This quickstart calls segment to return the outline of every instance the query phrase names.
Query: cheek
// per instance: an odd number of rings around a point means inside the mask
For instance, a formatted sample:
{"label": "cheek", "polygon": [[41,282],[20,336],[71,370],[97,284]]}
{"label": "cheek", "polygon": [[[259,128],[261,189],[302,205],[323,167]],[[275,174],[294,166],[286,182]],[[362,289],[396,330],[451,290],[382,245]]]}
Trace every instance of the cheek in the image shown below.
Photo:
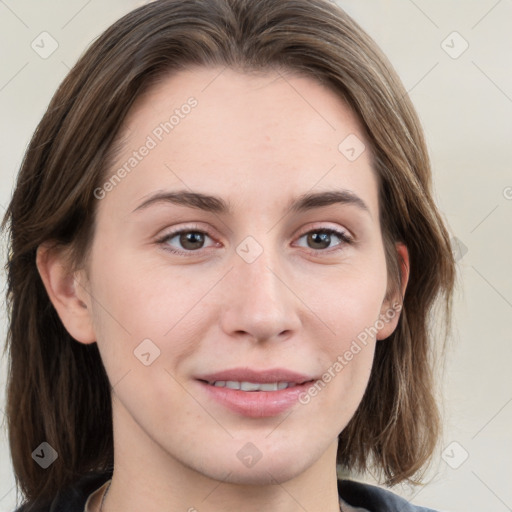
{"label": "cheek", "polygon": [[[148,337],[163,329],[155,324],[155,320],[169,305],[165,303],[170,294],[162,294],[161,283],[162,273],[158,274],[155,270],[145,268],[132,256],[133,248],[123,250],[122,239],[112,243],[110,248],[104,247],[98,237],[93,256],[94,264],[91,273],[91,285],[93,293],[93,297],[98,314],[96,318],[100,328],[105,335],[104,329],[115,332],[120,331],[135,338],[142,336]],[[154,326],[154,332],[147,332],[148,326]]]}
{"label": "cheek", "polygon": [[341,350],[352,340],[366,332],[372,332],[379,318],[386,289],[385,267],[376,262],[375,266],[353,267],[329,280],[325,280],[322,287],[310,287],[306,290],[308,299],[308,305],[311,304],[311,309],[318,312],[319,320],[330,327],[332,336],[329,337],[331,346]]}
{"label": "cheek", "polygon": [[[362,397],[369,378],[373,362],[377,331],[380,325],[380,313],[386,287],[385,266],[376,260],[373,265],[338,276],[336,281],[332,280],[323,287],[325,293],[321,294],[313,289],[309,291],[308,300],[313,304],[312,309],[319,312],[317,325],[328,325],[330,330],[322,329],[329,335],[323,336],[318,346],[323,352],[323,366],[325,370],[321,381],[332,388],[333,392],[328,394],[331,400],[341,400],[340,407],[353,412]],[[314,331],[310,335],[314,338]]]}
{"label": "cheek", "polygon": [[93,320],[99,348],[112,381],[133,368],[140,369],[141,363],[139,355],[150,353],[149,359],[161,365],[171,368],[193,351],[200,325],[204,323],[205,312],[201,299],[215,283],[216,276],[199,278],[192,283],[177,270],[172,270],[161,265],[148,267],[145,262],[136,261],[123,254],[98,250],[95,261],[95,266],[91,275],[91,289],[93,312]]}

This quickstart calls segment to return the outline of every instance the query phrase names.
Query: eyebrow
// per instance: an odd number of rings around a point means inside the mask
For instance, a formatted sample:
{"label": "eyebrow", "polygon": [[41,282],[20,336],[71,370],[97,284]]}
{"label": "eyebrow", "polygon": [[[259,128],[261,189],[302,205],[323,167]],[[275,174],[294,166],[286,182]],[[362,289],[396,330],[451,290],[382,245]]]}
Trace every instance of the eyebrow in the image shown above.
{"label": "eyebrow", "polygon": [[[181,191],[161,191],[154,194],[149,197],[134,209],[132,213],[145,209],[152,205],[160,203],[168,203],[185,206],[219,214],[232,214],[231,204],[220,197],[183,190]],[[357,207],[361,211],[368,213],[371,218],[371,213],[366,203],[358,196],[350,190],[342,189],[336,190],[311,193],[306,193],[292,200],[288,204],[288,209],[293,213],[299,213],[326,206],[337,204],[349,205]]]}

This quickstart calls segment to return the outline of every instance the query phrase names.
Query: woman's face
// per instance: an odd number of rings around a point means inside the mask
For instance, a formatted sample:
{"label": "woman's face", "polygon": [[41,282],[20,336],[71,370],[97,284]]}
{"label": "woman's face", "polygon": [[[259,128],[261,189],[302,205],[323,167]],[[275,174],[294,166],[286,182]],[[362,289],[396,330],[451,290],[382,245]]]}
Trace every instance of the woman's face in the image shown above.
{"label": "woman's face", "polygon": [[253,483],[284,481],[321,462],[334,466],[337,438],[359,405],[369,378],[376,340],[389,336],[399,319],[391,299],[386,301],[387,273],[378,213],[378,191],[368,144],[354,115],[335,94],[312,79],[277,72],[249,75],[222,68],[195,68],[167,77],[138,100],[125,122],[123,147],[100,189],[95,192],[98,199],[97,221],[87,271],[79,274],[83,302],[91,313],[90,323],[112,386],[116,456],[148,470],[179,465],[218,480]]}

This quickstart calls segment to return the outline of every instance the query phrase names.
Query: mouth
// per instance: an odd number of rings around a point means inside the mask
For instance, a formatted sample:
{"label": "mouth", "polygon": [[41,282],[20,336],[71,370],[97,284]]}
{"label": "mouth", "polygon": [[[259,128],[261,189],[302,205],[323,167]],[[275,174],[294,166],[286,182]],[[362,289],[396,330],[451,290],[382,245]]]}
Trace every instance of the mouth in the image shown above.
{"label": "mouth", "polygon": [[209,399],[213,399],[216,403],[234,413],[251,418],[259,418],[277,416],[292,407],[298,402],[300,395],[306,391],[317,379],[310,376],[283,369],[275,369],[262,371],[245,368],[238,368],[201,376],[196,379],[200,387]]}
{"label": "mouth", "polygon": [[282,389],[292,386],[300,385],[311,380],[316,380],[316,378],[305,374],[282,368],[277,368],[261,370],[244,367],[239,367],[197,376],[197,379],[218,387],[227,387],[231,389],[240,389],[246,391],[261,390],[258,388],[254,389],[254,385],[260,386],[271,385],[266,389],[260,389],[266,391],[270,391]]}
{"label": "mouth", "polygon": [[284,381],[278,382],[261,382],[239,381],[225,381],[221,380],[215,381],[206,381],[198,379],[211,386],[236,390],[247,392],[274,392],[278,391],[303,385],[303,384],[315,382],[311,380],[298,383],[296,382],[288,382]]}

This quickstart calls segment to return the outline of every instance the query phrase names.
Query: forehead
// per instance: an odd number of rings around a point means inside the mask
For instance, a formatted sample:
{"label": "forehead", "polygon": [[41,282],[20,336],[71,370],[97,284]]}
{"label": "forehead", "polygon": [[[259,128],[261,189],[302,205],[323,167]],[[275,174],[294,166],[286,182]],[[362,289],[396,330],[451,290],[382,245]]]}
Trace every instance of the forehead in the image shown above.
{"label": "forehead", "polygon": [[371,154],[358,118],[336,93],[313,78],[279,70],[254,73],[243,73],[227,68],[213,68],[197,67],[173,73],[159,81],[138,98],[125,120],[120,138],[124,144],[106,178],[124,167],[126,176],[110,196],[121,196],[134,208],[140,198],[158,189],[173,188],[189,188],[199,192],[234,194],[247,199],[255,195],[261,200],[279,194],[299,194],[313,188],[330,189],[334,186],[367,190],[368,200],[376,209],[376,183],[371,164]]}

